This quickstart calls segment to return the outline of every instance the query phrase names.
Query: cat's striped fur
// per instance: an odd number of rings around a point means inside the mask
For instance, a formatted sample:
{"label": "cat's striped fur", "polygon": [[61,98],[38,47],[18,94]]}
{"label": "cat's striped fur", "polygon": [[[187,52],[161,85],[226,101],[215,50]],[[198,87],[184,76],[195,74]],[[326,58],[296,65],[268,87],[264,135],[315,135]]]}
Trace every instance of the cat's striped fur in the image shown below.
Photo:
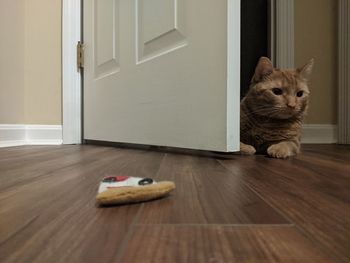
{"label": "cat's striped fur", "polygon": [[244,154],[254,154],[255,152],[266,153],[272,157],[283,158],[297,154],[300,148],[301,131],[303,119],[307,111],[310,93],[307,85],[307,81],[313,66],[313,59],[304,66],[295,70],[286,70],[274,69],[271,62],[268,58],[262,57],[259,61],[254,74],[249,91],[241,103],[241,152]]}

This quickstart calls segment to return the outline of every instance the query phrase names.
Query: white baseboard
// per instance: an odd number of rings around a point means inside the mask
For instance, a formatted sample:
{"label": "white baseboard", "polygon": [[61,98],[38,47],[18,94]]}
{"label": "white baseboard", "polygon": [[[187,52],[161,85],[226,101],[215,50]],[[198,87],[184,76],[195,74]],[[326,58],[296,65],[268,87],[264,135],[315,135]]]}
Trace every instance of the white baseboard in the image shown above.
{"label": "white baseboard", "polygon": [[0,148],[6,147],[10,147],[19,146],[26,145],[26,141],[24,140],[7,140],[5,141],[0,141]]}
{"label": "white baseboard", "polygon": [[25,138],[26,134],[25,129],[25,125],[0,125],[0,147],[20,146],[25,144]]}
{"label": "white baseboard", "polygon": [[[25,145],[58,145],[62,144],[62,125],[4,125],[0,124],[0,147],[7,147]],[[337,126],[328,124],[305,124],[303,127],[302,143],[319,144],[328,144],[337,143]]]}
{"label": "white baseboard", "polygon": [[62,144],[62,125],[4,125],[0,124],[0,147],[7,147],[25,145],[58,145]]}
{"label": "white baseboard", "polygon": [[337,127],[336,125],[326,124],[304,124],[303,127],[302,143],[317,144],[331,144],[336,143],[338,142],[337,137]]}

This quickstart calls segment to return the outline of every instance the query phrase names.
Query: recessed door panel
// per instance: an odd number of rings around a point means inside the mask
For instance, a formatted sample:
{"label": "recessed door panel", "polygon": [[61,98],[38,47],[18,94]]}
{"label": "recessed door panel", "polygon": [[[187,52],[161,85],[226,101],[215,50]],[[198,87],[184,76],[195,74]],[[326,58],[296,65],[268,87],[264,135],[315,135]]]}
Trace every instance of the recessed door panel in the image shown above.
{"label": "recessed door panel", "polygon": [[94,49],[94,69],[96,78],[100,78],[107,75],[115,73],[119,70],[119,63],[118,59],[119,55],[119,47],[118,43],[119,39],[119,0],[94,0],[93,12],[94,28],[93,26]]}
{"label": "recessed door panel", "polygon": [[183,47],[187,44],[185,35],[184,34],[184,13],[182,1],[185,0],[137,0],[136,7],[137,42],[138,63],[149,60],[173,51],[179,48]]}

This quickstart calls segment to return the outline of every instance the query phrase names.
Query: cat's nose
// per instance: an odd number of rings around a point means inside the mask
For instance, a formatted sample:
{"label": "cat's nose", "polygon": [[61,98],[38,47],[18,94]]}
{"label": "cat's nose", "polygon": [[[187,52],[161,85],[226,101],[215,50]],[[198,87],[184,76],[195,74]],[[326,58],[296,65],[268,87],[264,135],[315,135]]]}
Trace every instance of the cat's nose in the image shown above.
{"label": "cat's nose", "polygon": [[294,109],[296,107],[296,103],[294,102],[291,102],[287,103],[287,106],[292,109]]}

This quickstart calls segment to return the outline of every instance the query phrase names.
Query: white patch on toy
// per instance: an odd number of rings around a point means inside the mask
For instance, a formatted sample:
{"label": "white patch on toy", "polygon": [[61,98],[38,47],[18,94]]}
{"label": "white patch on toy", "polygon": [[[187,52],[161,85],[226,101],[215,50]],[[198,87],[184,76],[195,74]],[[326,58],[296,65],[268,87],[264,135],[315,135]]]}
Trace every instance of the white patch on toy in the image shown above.
{"label": "white patch on toy", "polygon": [[157,183],[152,179],[148,178],[131,177],[127,176],[108,176],[103,179],[99,186],[98,193],[101,193],[111,188],[124,187],[141,187],[146,185],[155,184]]}

